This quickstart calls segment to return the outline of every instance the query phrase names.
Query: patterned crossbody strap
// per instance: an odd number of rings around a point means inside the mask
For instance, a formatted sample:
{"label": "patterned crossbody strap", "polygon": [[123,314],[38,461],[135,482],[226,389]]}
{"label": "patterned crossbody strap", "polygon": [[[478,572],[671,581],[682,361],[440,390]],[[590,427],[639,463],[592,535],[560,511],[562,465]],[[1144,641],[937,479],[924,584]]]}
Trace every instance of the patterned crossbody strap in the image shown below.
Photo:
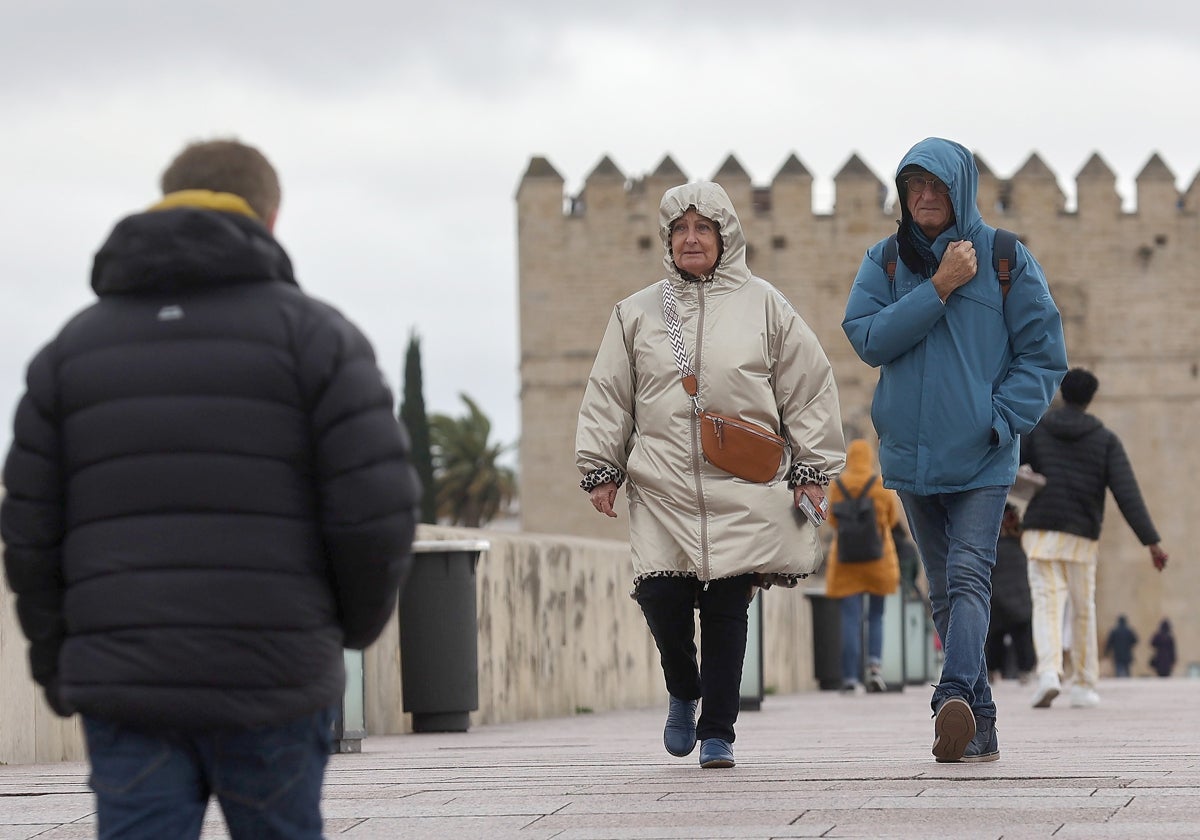
{"label": "patterned crossbody strap", "polygon": [[678,315],[675,296],[669,280],[665,279],[661,282],[662,290],[662,308],[676,364],[679,371],[684,389],[692,400],[696,413],[700,414],[701,410],[698,398],[698,384],[696,375],[691,366],[683,341],[681,324]]}

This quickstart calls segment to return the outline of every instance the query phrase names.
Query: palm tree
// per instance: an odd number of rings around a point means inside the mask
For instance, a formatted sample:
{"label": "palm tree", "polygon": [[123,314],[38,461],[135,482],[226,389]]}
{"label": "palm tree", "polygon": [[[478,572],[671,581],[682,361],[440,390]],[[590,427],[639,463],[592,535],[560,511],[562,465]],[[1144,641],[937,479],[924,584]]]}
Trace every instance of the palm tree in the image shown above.
{"label": "palm tree", "polygon": [[489,444],[491,422],[465,393],[459,395],[468,408],[468,414],[460,419],[436,413],[430,417],[430,435],[434,464],[438,517],[456,525],[478,527],[490,521],[516,497],[516,481],[514,471],[497,463],[508,447],[502,444]]}

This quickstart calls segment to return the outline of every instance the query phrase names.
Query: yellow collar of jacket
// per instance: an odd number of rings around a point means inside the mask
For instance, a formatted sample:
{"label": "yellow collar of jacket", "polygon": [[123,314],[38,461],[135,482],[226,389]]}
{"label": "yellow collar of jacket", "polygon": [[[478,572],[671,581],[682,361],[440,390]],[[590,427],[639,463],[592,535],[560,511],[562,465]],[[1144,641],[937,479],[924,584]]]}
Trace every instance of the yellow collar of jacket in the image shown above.
{"label": "yellow collar of jacket", "polygon": [[150,207],[148,211],[155,211],[186,207],[238,213],[255,219],[259,218],[246,200],[236,194],[197,189],[179,191],[167,194],[161,200]]}

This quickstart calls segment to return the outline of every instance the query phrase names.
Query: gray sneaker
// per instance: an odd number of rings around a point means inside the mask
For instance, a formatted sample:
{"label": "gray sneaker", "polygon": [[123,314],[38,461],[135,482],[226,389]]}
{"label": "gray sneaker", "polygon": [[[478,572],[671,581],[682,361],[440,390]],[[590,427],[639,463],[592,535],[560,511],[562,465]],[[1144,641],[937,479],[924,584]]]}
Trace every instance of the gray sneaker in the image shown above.
{"label": "gray sneaker", "polygon": [[977,763],[995,761],[999,759],[999,750],[994,718],[978,717],[976,721],[976,733],[959,761],[965,763]]}

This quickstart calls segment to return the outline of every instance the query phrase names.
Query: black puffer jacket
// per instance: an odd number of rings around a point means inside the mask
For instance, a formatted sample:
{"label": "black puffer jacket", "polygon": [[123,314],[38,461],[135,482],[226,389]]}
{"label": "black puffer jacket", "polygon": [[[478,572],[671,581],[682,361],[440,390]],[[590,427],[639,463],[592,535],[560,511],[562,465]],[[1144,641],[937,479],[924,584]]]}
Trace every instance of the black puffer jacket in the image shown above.
{"label": "black puffer jacket", "polygon": [[1030,435],[1022,439],[1021,460],[1046,477],[1046,484],[1027,506],[1023,521],[1023,528],[1064,532],[1095,540],[1100,537],[1106,489],[1111,489],[1120,511],[1143,545],[1152,545],[1160,541],[1143,499],[1127,455],[1117,435],[1104,427],[1099,419],[1073,406],[1065,405],[1047,413]]}
{"label": "black puffer jacket", "polygon": [[334,309],[308,297],[296,286],[288,257],[264,226],[244,214],[186,207],[138,214],[121,221],[95,259],[92,283],[101,300],[73,318],[31,363],[4,475],[7,492],[1,513],[7,572],[30,648],[33,675],[59,710],[152,727],[221,728],[284,722],[338,702],[344,688],[343,647],[362,648],[375,638],[391,613],[409,563],[419,485],[407,460],[408,444],[366,338]]}

